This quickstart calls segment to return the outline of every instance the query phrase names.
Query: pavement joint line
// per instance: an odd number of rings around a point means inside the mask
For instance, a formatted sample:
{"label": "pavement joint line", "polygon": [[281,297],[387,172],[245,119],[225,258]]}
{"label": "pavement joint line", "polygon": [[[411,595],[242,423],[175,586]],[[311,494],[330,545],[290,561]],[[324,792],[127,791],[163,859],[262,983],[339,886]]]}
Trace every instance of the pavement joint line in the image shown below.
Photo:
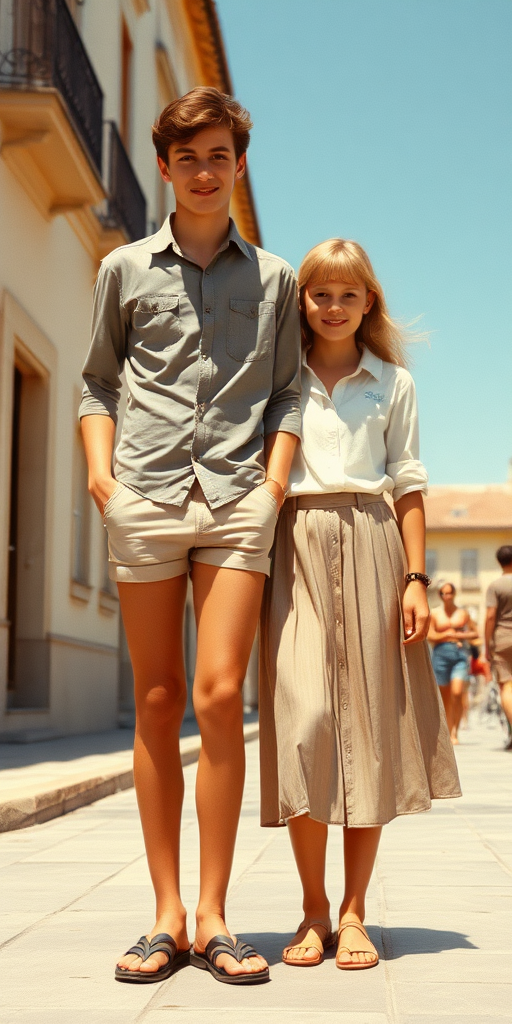
{"label": "pavement joint line", "polygon": [[70,909],[73,905],[89,895],[102,885],[110,881],[123,871],[132,866],[138,861],[145,858],[145,853],[143,853],[123,865],[109,875],[102,878],[97,882],[92,885],[85,891],[67,903],[60,906],[50,913],[46,914],[35,922],[0,944],[0,950],[4,950],[15,941],[21,937],[35,931],[54,917],[61,913]]}
{"label": "pavement joint line", "polygon": [[379,924],[384,955],[383,960],[383,967],[385,982],[386,1006],[386,1015],[390,1024],[398,1024],[399,1018],[393,980],[393,969],[392,965],[394,958],[392,939],[387,922],[387,906],[385,892],[384,877],[381,870],[381,859],[378,852],[375,865],[375,875],[378,887]]}
{"label": "pavement joint line", "polygon": [[266,851],[273,842],[275,838],[274,836],[270,836],[265,845],[261,847],[254,859],[242,869],[241,873],[235,878],[232,884],[229,888],[228,894],[230,898],[235,893],[248,871],[252,870],[256,864],[260,861]]}
{"label": "pavement joint line", "polygon": [[477,836],[482,845],[492,854],[501,867],[507,874],[512,876],[512,870],[509,865],[505,862],[485,837],[476,829],[471,820],[466,817],[466,813],[455,807],[454,812],[464,819],[475,836]]}

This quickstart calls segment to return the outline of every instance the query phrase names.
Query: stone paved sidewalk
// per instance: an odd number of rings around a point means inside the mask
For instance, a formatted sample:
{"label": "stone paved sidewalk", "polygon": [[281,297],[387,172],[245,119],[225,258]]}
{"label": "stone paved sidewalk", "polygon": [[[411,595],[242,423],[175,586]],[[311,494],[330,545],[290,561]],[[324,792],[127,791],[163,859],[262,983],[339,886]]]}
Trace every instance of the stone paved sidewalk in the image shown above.
{"label": "stone paved sidewalk", "polygon": [[[462,800],[437,802],[430,813],[401,818],[386,827],[368,900],[368,929],[383,957],[377,969],[350,974],[336,970],[332,957],[312,970],[295,970],[280,964],[280,951],[300,920],[300,891],[285,829],[260,830],[258,823],[257,743],[248,743],[248,777],[227,914],[232,930],[253,941],[270,960],[272,982],[251,988],[231,988],[190,967],[162,984],[137,987],[113,982],[114,959],[151,924],[153,904],[133,790],[122,792],[54,820],[0,836],[0,917],[1,969],[0,1021],[4,1024],[218,1024],[435,1024],[502,1024],[512,1022],[512,825],[511,821],[512,753],[503,753],[500,727],[474,719],[457,752],[464,792]],[[186,793],[183,834],[183,895],[192,917],[197,891],[198,843],[193,804],[195,765],[185,767]],[[331,829],[327,880],[334,907],[341,896],[341,829]]]}

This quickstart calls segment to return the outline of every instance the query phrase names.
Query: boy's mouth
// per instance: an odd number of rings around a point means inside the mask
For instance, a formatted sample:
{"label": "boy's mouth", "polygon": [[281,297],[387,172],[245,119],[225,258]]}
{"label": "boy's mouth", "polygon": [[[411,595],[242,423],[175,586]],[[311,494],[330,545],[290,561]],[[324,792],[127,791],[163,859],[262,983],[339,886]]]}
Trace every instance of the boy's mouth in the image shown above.
{"label": "boy's mouth", "polygon": [[193,194],[203,196],[208,196],[213,194],[218,190],[218,186],[208,188],[204,189],[195,188],[190,190]]}

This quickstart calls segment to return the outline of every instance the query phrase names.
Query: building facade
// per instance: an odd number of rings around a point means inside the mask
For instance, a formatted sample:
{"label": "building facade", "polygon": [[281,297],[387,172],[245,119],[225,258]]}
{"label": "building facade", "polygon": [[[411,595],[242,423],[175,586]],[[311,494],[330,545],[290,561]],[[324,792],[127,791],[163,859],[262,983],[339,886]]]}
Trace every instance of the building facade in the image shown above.
{"label": "building facade", "polygon": [[427,571],[434,581],[428,593],[432,608],[440,604],[438,589],[443,583],[452,582],[457,590],[456,603],[466,607],[482,631],[485,615],[485,601],[487,586],[502,573],[495,557],[496,552],[501,545],[512,544],[512,479],[505,485],[431,486],[425,502],[427,529]]}
{"label": "building facade", "polygon": [[[101,258],[113,248],[156,230],[173,208],[173,195],[158,174],[150,130],[156,115],[170,100],[203,83],[232,91],[214,0],[0,0],[0,513],[0,736],[7,740],[109,729],[131,715],[133,706],[131,671],[120,622],[117,594],[107,575],[106,532],[87,491],[87,471],[77,420],[82,366],[89,344],[92,289]],[[259,230],[248,179],[237,184],[231,210],[242,235],[258,245]],[[188,662],[192,664],[194,637],[188,613]]]}

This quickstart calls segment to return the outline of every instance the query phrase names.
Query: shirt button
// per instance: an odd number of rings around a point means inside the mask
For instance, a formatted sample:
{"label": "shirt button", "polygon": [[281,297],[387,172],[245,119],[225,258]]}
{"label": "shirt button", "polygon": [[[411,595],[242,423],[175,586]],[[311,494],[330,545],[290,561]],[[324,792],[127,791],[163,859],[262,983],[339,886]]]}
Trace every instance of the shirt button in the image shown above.
{"label": "shirt button", "polygon": [[208,354],[204,352],[203,354],[202,352],[202,358],[203,360],[207,360],[208,358]]}
{"label": "shirt button", "polygon": [[211,312],[211,307],[207,306],[209,307],[205,307],[205,312],[206,314],[210,314]]}
{"label": "shirt button", "polygon": [[347,703],[343,703],[342,707],[345,712],[348,708],[348,704]]}

